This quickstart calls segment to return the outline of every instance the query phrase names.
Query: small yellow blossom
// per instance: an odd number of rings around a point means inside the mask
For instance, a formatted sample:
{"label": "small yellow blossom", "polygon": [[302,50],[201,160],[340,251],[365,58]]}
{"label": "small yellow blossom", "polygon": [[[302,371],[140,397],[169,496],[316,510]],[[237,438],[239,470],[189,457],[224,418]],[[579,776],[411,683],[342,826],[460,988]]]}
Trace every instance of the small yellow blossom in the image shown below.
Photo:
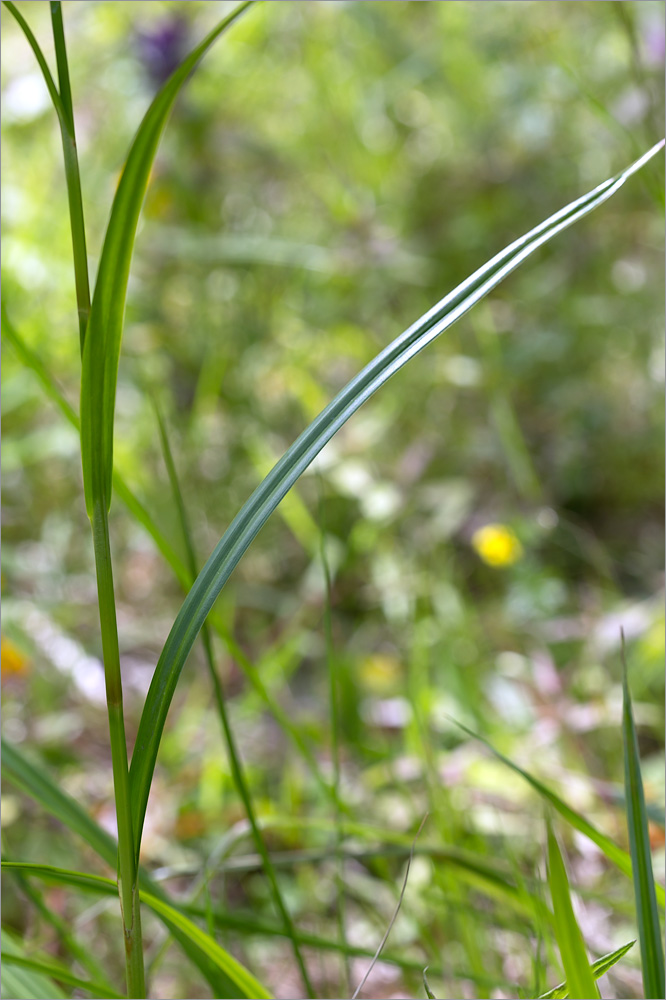
{"label": "small yellow blossom", "polygon": [[376,694],[385,694],[393,689],[400,678],[401,670],[399,661],[395,657],[382,653],[375,653],[365,657],[360,666],[360,679],[365,688]]}
{"label": "small yellow blossom", "polygon": [[12,642],[8,638],[2,637],[0,643],[1,674],[3,678],[13,675],[20,675],[27,670],[29,663],[28,657]]}
{"label": "small yellow blossom", "polygon": [[494,567],[501,567],[511,565],[518,561],[523,555],[523,549],[519,540],[510,528],[501,524],[488,524],[474,532],[471,542],[473,546],[483,561]]}

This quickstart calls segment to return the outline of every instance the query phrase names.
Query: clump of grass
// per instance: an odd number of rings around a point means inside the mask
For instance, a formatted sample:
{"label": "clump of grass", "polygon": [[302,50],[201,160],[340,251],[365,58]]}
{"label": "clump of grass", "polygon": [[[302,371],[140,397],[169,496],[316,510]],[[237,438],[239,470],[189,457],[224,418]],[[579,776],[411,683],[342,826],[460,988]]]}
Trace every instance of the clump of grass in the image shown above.
{"label": "clump of grass", "polygon": [[[288,938],[308,996],[315,996],[301,945],[313,941],[297,928],[284,898],[253,805],[216,668],[212,636],[208,624],[215,601],[256,535],[324,446],[380,387],[471,309],[542,246],[607,201],[664,146],[661,141],[626,169],[556,212],[488,260],[396,338],[353,378],[294,442],[245,503],[200,571],[164,420],[158,419],[163,451],[188,558],[183,564],[148,512],[113,468],[114,413],[126,298],[137,225],[158,145],[176,97],[201,58],[253,3],[248,0],[229,13],[182,62],[156,95],[132,141],[113,203],[91,296],[73,104],[60,2],[50,4],[58,77],[57,86],[38,43],[21,12],[8,0],[4,4],[21,27],[42,71],[60,125],[71,228],[81,362],[80,417],[69,407],[41,363],[13,328],[3,308],[6,335],[69,421],[80,430],[85,505],[92,529],[118,837],[116,842],[56,785],[46,770],[3,742],[3,773],[91,847],[106,864],[117,870],[117,879],[27,861],[3,861],[6,870],[79,891],[119,897],[125,956],[125,997],[147,997],[141,907],[146,907],[161,921],[208,982],[216,997],[270,997],[267,988],[195,921],[184,906],[175,903],[139,865],[143,829],[160,743],[171,701],[190,651],[200,634],[233,775],[281,921],[275,932]],[[120,496],[134,517],[150,534],[188,592],[159,657],[145,701],[132,757],[128,760],[109,521],[113,492]],[[569,823],[595,841],[614,863],[635,880],[646,997],[663,995],[663,952],[655,945],[659,927],[654,883],[648,862],[644,803],[628,689],[625,682],[625,729],[631,862],[621,849],[529,775],[519,771]],[[621,957],[621,949],[590,967],[571,905],[567,876],[554,834],[548,829],[548,855],[554,926],[571,997],[597,997],[596,971]],[[44,956],[25,955],[8,946],[8,965],[32,974],[24,989],[38,991],[45,976],[101,996],[121,996],[112,983],[94,977],[84,980]],[[447,857],[477,883],[484,880],[497,893],[525,910],[524,894],[491,863],[482,864],[452,850]],[[319,780],[336,807],[334,854],[342,858],[342,832],[348,828],[367,833],[361,824],[348,823],[336,763],[333,783]],[[281,723],[307,759],[307,748],[283,714]],[[346,943],[342,925],[335,949],[342,955],[355,953]],[[255,687],[276,714],[280,711],[256,677]],[[334,734],[337,728],[335,684],[331,684]],[[242,921],[227,913],[227,923],[242,930]],[[329,662],[332,666],[330,632],[327,627]]]}

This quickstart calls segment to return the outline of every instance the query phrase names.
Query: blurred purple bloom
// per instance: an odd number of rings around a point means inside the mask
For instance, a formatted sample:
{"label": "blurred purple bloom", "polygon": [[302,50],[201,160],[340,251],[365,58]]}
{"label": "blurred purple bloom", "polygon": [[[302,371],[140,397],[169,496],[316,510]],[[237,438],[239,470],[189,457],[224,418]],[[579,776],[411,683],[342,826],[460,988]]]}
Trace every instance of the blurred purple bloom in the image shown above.
{"label": "blurred purple bloom", "polygon": [[647,64],[651,67],[662,66],[666,52],[666,37],[663,24],[655,20],[650,25],[643,35],[643,41],[644,57]]}
{"label": "blurred purple bloom", "polygon": [[164,21],[152,30],[138,31],[136,38],[139,57],[153,83],[159,87],[164,83],[181,62],[187,51],[187,23],[183,17],[176,15]]}

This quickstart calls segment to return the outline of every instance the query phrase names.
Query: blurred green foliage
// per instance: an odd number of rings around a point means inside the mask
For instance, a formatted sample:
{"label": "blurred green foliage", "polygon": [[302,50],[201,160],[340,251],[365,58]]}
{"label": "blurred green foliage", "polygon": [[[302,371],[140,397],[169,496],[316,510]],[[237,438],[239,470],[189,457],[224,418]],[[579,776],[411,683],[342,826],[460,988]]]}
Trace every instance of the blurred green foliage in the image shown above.
{"label": "blurred green foliage", "polygon": [[[449,712],[528,761],[543,755],[542,777],[563,778],[573,805],[600,809],[599,790],[612,802],[621,776],[618,648],[621,623],[629,640],[637,715],[648,756],[662,744],[663,722],[655,703],[663,689],[663,163],[659,157],[604,208],[549,246],[402,372],[349,423],[257,540],[220,598],[219,609],[265,682],[305,731],[325,764],[330,751],[320,538],[324,531],[331,570],[334,655],[342,702],[343,789],[360,817],[377,826],[416,827],[427,799],[437,815],[437,835],[481,852],[505,832],[497,853],[529,868],[541,855],[534,836],[540,813],[525,791],[449,726]],[[131,276],[116,413],[116,463],[180,547],[150,396],[155,391],[167,413],[200,555],[206,557],[243,501],[279,455],[347,379],[414,318],[512,238],[625,165],[660,138],[663,119],[663,3],[457,2],[272,2],[254,8],[202,63],[175,107],[149,188]],[[9,736],[39,748],[72,787],[105,814],[110,789],[103,719],[91,657],[100,656],[93,573],[76,440],[8,347],[3,352],[3,500],[5,633],[29,654],[31,668],[6,678],[5,721]],[[19,330],[76,403],[80,368],[69,227],[57,127],[31,52],[3,9],[3,257],[5,306]],[[127,144],[161,78],[227,5],[193,2],[64,4],[92,271]],[[154,863],[197,862],[241,815],[197,654],[181,685],[161,753],[145,851]],[[116,498],[111,517],[130,733],[138,722],[139,698],[180,601],[179,589]],[[470,897],[446,873],[431,891],[449,900],[439,911],[407,897],[395,945],[502,980],[530,982],[530,952],[470,923]],[[231,659],[219,650],[232,710],[260,814],[330,815],[302,765]],[[298,920],[326,922],[333,890],[307,865],[284,880]],[[522,558],[504,568],[485,564],[470,542],[485,523],[507,524],[522,543]],[[366,908],[379,878],[388,877],[388,914],[395,871],[380,865],[350,875],[353,918],[368,937]],[[218,893],[270,912],[266,887],[258,875],[229,876]],[[25,804],[5,831],[24,856],[48,831]],[[51,59],[48,4],[22,4],[24,10]],[[297,830],[273,834],[276,848],[327,842]],[[604,871],[600,882],[621,907],[631,889]],[[270,948],[263,942],[254,960],[270,968]],[[619,812],[605,819],[619,837]]]}

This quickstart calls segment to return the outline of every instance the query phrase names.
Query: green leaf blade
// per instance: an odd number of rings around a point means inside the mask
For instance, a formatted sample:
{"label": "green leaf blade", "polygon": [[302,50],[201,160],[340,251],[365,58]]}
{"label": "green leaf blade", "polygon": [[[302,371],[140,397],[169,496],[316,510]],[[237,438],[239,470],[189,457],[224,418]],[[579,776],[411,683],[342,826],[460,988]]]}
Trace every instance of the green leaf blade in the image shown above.
{"label": "green leaf blade", "polygon": [[646,807],[642,779],[638,741],[625,665],[623,680],[623,710],[622,719],[625,777],[625,795],[634,888],[641,955],[645,998],[663,998],[665,990],[663,938],[660,925],[653,872]]}
{"label": "green leaf blade", "polygon": [[197,578],[180,610],[158,661],[141,718],[130,770],[132,793],[135,803],[135,837],[139,845],[159,745],[167,714],[180,674],[194,642],[219,593],[248,547],[282,499],[321,450],[350,417],[380,386],[487,294],[539,247],[610,198],[627,179],[664,147],[661,141],[624,171],[562,209],[511,244],[471,275],[377,355],[329,404],[290,447],[244,505],[227,530]]}
{"label": "green leaf blade", "polygon": [[246,0],[221,21],[178,67],[154,99],[133,140],[114,200],[102,250],[84,346],[81,394],[81,440],[86,508],[91,519],[96,502],[101,503],[108,509],[111,502],[113,454],[113,425],[118,367],[129,272],[138,221],[156,151],[171,108],[183,84],[207,50],[217,39],[254,1]]}
{"label": "green leaf blade", "polygon": [[[609,971],[612,967],[618,963],[621,959],[633,946],[636,942],[632,940],[619,948],[601,957],[592,964],[591,970],[596,980],[598,979]],[[569,996],[568,983],[565,981],[547,992],[541,995],[539,1000],[568,1000]]]}
{"label": "green leaf blade", "polygon": [[574,1000],[600,1000],[600,996],[593,973],[591,972],[582,934],[574,915],[566,871],[558,843],[549,823],[548,828],[548,878],[553,905],[555,933],[568,985],[569,996]]}

